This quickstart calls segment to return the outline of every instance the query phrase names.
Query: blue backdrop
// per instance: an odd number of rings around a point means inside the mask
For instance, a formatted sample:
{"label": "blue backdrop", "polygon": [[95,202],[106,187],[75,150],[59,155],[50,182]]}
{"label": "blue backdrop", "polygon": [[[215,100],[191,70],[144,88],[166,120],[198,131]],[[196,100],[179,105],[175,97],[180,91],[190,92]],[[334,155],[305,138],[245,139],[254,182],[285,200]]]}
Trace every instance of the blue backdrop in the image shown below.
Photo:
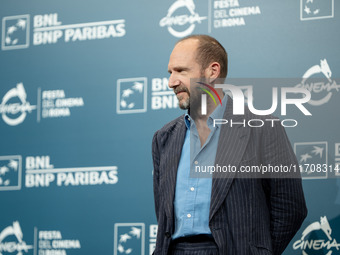
{"label": "blue backdrop", "polygon": [[[152,254],[157,228],[153,205],[151,143],[153,133],[169,121],[183,113],[177,106],[177,99],[167,87],[168,78],[167,69],[168,59],[175,42],[182,37],[191,34],[207,34],[217,38],[229,53],[229,78],[292,78],[299,84],[309,89],[313,101],[305,106],[313,115],[307,118],[299,112],[289,111],[285,119],[297,119],[298,126],[286,129],[300,164],[326,164],[328,173],[312,171],[303,174],[303,182],[309,213],[302,227],[286,250],[284,254],[340,254],[340,187],[339,174],[333,171],[340,163],[339,83],[335,78],[339,76],[340,62],[339,6],[336,0],[317,0],[275,1],[253,0],[195,1],[191,0],[141,1],[69,1],[61,0],[57,2],[12,0],[1,2],[0,101],[1,128],[0,165],[0,254],[34,254],[45,255],[74,254]],[[254,87],[255,102],[270,104],[271,87]],[[315,77],[321,78],[319,82],[312,82]]]}

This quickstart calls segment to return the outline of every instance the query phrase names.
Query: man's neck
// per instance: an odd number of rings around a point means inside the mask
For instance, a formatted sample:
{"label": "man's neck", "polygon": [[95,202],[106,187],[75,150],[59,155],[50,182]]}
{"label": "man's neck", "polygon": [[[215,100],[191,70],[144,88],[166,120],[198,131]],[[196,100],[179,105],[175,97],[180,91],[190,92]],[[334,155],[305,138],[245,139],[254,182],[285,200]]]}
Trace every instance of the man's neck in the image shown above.
{"label": "man's neck", "polygon": [[[210,100],[207,104],[207,114],[203,115],[200,113],[201,109],[197,109],[196,111],[190,112],[190,116],[195,122],[196,127],[200,138],[201,143],[201,147],[204,145],[211,131],[209,127],[208,126],[207,121],[209,117],[216,108],[217,106]],[[222,100],[224,96],[223,90],[221,89],[217,90],[218,94]]]}
{"label": "man's neck", "polygon": [[[195,109],[189,109],[189,114],[191,118],[195,121],[195,123],[199,122],[203,122],[207,123],[208,118],[217,107],[219,105],[217,105],[211,100],[210,99],[207,103],[207,114],[202,115],[204,114],[201,113],[201,109],[202,108],[198,107]],[[222,89],[216,89],[217,93],[222,101],[224,97],[224,94]]]}

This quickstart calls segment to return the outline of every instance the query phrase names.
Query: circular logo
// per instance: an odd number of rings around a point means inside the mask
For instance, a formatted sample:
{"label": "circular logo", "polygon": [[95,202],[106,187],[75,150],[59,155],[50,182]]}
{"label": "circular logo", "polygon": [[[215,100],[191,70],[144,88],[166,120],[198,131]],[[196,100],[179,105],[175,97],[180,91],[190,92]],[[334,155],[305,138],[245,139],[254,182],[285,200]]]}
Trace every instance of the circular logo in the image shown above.
{"label": "circular logo", "polygon": [[[178,0],[172,4],[168,10],[167,16],[161,19],[160,24],[161,27],[167,26],[169,33],[178,38],[184,37],[189,35],[194,31],[195,27],[195,23],[201,23],[201,21],[207,19],[207,17],[201,17],[193,10],[195,10],[195,6],[193,0]],[[179,9],[184,7],[188,10],[190,14],[188,15],[182,15],[174,16],[174,13]],[[187,25],[188,23],[189,25],[190,26],[183,31],[176,31],[172,26],[176,25],[179,26],[183,26]]]}
{"label": "circular logo", "polygon": [[[303,76],[301,83],[295,87],[300,87],[308,89],[314,96],[318,94],[326,94],[319,99],[309,99],[308,103],[315,106],[319,106],[324,104],[328,102],[331,98],[333,94],[332,90],[339,91],[340,87],[336,82],[336,81],[331,79],[332,73],[326,59],[320,60],[320,65],[315,65],[308,69]],[[324,76],[324,79],[316,78],[311,77],[320,74]]]}
{"label": "circular logo", "polygon": [[[0,232],[0,255],[4,255],[4,253],[8,253],[12,254],[15,253],[18,255],[22,255],[23,251],[28,252],[29,249],[33,249],[33,245],[27,245],[25,241],[23,241],[23,234],[18,221],[14,221],[12,226],[7,226],[4,230]],[[4,242],[2,241],[5,239],[10,236],[14,236],[14,238],[18,241]]]}
{"label": "circular logo", "polygon": [[[301,249],[303,255],[321,254],[325,254],[330,255],[332,254],[333,249],[339,250],[340,246],[337,242],[336,239],[331,237],[332,230],[330,226],[326,216],[320,218],[320,222],[317,221],[313,223],[306,227],[302,234],[301,239],[296,241],[293,245],[293,249],[296,250]],[[312,235],[314,231],[322,231],[326,239],[321,239],[316,240],[316,237],[318,237],[321,235]]]}
{"label": "circular logo", "polygon": [[[27,113],[27,112],[31,112],[32,110],[36,109],[36,106],[32,106],[29,102],[26,102],[26,98],[27,96],[24,88],[22,83],[18,83],[16,88],[14,88],[8,91],[3,98],[1,103],[0,106],[0,112],[2,115],[3,120],[9,125],[14,126],[19,124],[23,122],[26,117]],[[20,102],[21,103],[8,103],[12,98],[16,98],[17,96]]]}

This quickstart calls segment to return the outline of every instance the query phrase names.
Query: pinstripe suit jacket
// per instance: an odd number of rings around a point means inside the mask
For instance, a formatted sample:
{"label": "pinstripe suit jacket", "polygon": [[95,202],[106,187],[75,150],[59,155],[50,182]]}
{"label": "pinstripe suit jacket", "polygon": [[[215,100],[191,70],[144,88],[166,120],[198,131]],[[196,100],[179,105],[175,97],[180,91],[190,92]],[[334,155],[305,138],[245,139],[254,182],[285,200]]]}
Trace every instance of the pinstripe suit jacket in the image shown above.
{"label": "pinstripe suit jacket", "polygon": [[[236,255],[257,254],[281,254],[300,227],[307,213],[301,181],[298,174],[292,178],[237,178],[236,173],[228,173],[224,178],[213,178],[209,220],[209,226],[215,241],[218,246],[220,254]],[[270,122],[266,122],[267,124],[260,128],[243,127],[243,125],[235,125],[231,127],[227,125],[222,125],[216,156],[215,163],[221,166],[230,164],[239,167],[243,165],[281,165],[299,165],[283,127],[277,121],[272,128]],[[155,255],[166,255],[168,250],[174,228],[174,200],[177,170],[186,131],[183,115],[165,125],[165,126],[154,134],[152,146],[152,152],[154,168],[154,195],[156,215],[158,223],[158,228]],[[228,98],[227,107],[223,118],[228,120],[232,118],[234,122],[240,122],[244,119],[262,119],[271,117],[256,116],[245,109],[245,115],[232,116],[232,99]]]}

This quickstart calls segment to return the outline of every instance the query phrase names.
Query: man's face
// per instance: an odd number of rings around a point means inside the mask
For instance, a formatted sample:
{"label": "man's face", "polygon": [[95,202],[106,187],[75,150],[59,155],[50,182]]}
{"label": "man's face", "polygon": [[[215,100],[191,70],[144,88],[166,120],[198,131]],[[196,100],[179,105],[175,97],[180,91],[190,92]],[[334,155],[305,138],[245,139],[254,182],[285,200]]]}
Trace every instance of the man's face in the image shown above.
{"label": "man's face", "polygon": [[178,43],[173,50],[170,56],[168,67],[168,71],[170,74],[169,83],[169,87],[173,89],[179,101],[179,107],[182,109],[189,109],[190,105],[190,78],[198,78],[202,77],[201,65],[197,63],[195,58],[196,56],[196,50],[198,46],[198,39],[189,39]]}

